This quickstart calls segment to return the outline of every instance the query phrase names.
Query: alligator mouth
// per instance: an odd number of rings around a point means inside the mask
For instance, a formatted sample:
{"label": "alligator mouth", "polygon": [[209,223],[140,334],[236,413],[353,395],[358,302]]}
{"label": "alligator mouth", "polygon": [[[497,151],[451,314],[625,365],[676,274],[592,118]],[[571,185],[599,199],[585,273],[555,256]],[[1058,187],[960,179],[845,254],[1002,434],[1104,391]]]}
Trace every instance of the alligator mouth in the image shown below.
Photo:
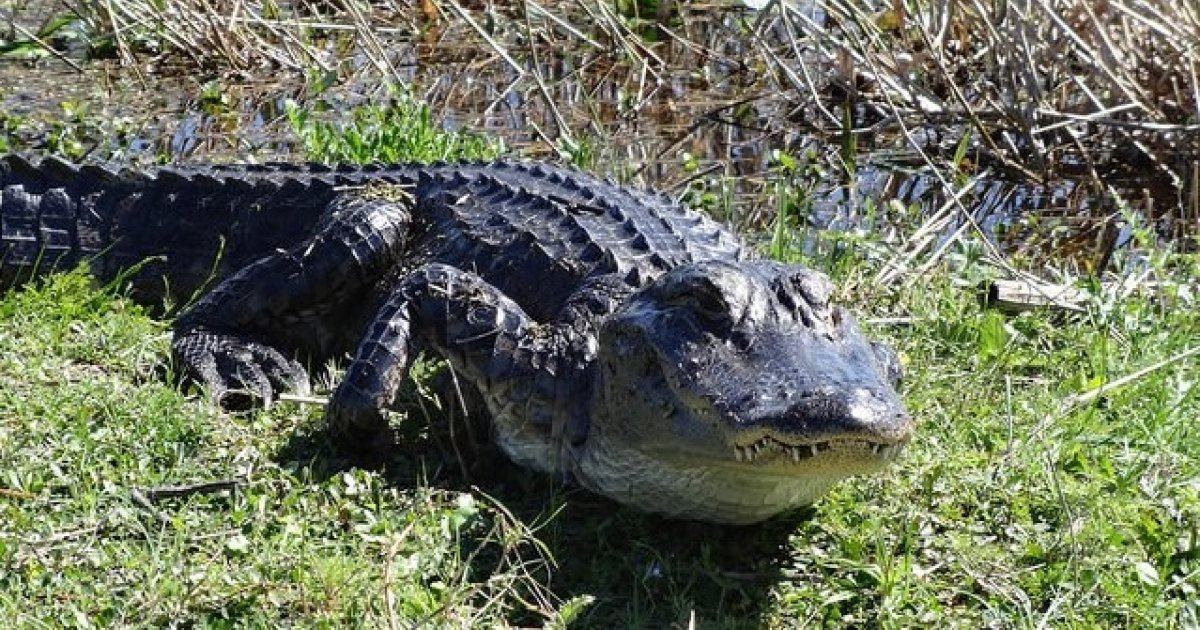
{"label": "alligator mouth", "polygon": [[814,458],[826,452],[850,453],[860,456],[868,456],[882,462],[889,462],[897,456],[907,441],[887,443],[858,438],[838,438],[801,444],[791,444],[769,436],[765,436],[749,445],[733,445],[734,458],[739,462],[751,463],[770,455],[789,457],[793,462],[798,463]]}

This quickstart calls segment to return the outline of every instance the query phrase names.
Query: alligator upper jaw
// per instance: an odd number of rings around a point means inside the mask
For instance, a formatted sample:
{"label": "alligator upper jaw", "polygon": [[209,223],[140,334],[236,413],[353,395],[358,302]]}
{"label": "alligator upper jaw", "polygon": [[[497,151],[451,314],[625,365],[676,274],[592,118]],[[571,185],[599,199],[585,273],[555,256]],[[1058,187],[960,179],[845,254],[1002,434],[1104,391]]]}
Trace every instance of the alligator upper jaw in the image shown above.
{"label": "alligator upper jaw", "polygon": [[[828,431],[805,435],[795,435],[770,427],[750,427],[728,433],[721,431],[709,434],[707,439],[682,440],[677,437],[668,444],[646,449],[665,461],[674,461],[688,465],[700,464],[752,475],[767,474],[785,477],[804,477],[812,475],[827,475],[840,478],[860,474],[876,472],[895,462],[912,437],[912,422],[903,422],[877,432],[871,431],[837,432]],[[691,424],[701,426],[713,424],[697,419],[704,416],[692,415]],[[672,424],[679,424],[678,415],[668,415]]]}
{"label": "alligator upper jaw", "polygon": [[733,462],[755,464],[776,463],[785,465],[803,465],[829,459],[856,461],[869,466],[883,466],[896,459],[908,441],[908,436],[886,437],[873,436],[869,437],[843,436],[812,440],[789,439],[767,434],[758,437],[734,441],[731,447]]}

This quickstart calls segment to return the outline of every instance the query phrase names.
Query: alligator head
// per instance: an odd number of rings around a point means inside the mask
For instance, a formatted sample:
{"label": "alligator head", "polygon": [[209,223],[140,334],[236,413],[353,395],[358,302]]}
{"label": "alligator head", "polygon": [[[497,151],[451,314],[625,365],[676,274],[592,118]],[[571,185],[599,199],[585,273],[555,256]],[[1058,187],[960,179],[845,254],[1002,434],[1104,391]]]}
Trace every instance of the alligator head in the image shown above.
{"label": "alligator head", "polygon": [[828,302],[832,287],[825,275],[794,265],[756,261],[739,263],[705,262],[675,268],[632,296],[600,329],[596,400],[586,445],[578,456],[583,482],[603,492],[648,510],[684,517],[735,523],[754,522],[815,500],[837,481],[848,476],[878,470],[894,459],[909,438],[913,425],[894,388],[901,372],[892,350],[866,340],[847,311]]}

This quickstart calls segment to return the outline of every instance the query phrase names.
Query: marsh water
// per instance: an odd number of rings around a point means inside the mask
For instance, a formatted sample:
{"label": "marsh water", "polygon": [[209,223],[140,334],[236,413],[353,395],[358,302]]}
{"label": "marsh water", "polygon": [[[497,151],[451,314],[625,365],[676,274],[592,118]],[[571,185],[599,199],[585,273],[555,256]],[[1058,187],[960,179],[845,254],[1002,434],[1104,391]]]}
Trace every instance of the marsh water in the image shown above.
{"label": "marsh water", "polygon": [[[428,104],[434,119],[447,129],[465,129],[503,139],[508,154],[525,158],[570,161],[621,180],[695,198],[719,199],[711,206],[745,228],[764,228],[778,215],[781,185],[800,191],[809,202],[787,210],[790,221],[823,229],[874,230],[904,241],[923,223],[935,231],[934,243],[976,225],[1008,250],[1076,259],[1085,268],[1100,272],[1113,248],[1128,240],[1130,223],[1147,223],[1167,238],[1195,232],[1197,217],[1187,215],[1186,195],[1196,182],[1169,181],[1132,169],[1111,174],[1111,191],[1059,174],[1043,182],[1017,182],[983,163],[952,182],[924,167],[923,154],[952,152],[965,130],[951,120],[939,129],[896,131],[868,109],[815,98],[800,85],[830,72],[793,40],[794,63],[769,64],[777,52],[761,42],[789,43],[780,20],[726,4],[689,3],[686,15],[666,22],[635,21],[608,14],[559,14],[530,2],[522,12],[467,5],[432,20],[414,5],[376,7],[373,31],[309,27],[308,51],[280,61],[251,60],[240,68],[232,58],[208,68],[180,54],[93,59],[70,45],[61,46],[60,55],[36,54],[37,60],[10,58],[0,62],[0,109],[11,149],[56,150],[95,159],[154,162],[301,160],[304,152],[284,113],[289,104],[334,122],[361,104],[387,105],[399,89]],[[31,2],[8,18],[34,32],[65,9],[53,3]],[[300,26],[324,23],[321,15],[295,13],[282,21]]]}

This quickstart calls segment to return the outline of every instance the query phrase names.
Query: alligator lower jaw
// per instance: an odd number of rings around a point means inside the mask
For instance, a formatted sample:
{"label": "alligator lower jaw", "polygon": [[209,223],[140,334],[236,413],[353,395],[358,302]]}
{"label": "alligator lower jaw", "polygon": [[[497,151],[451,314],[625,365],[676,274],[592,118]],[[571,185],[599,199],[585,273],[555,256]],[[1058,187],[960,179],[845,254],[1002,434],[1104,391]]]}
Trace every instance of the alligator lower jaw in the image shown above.
{"label": "alligator lower jaw", "polygon": [[774,459],[790,458],[793,463],[800,463],[827,454],[835,454],[877,461],[882,464],[892,461],[903,448],[905,442],[882,442],[859,438],[836,438],[827,440],[803,443],[790,443],[769,436],[765,436],[748,445],[736,445],[732,447],[735,460],[742,463],[753,463],[765,457],[774,455]]}

